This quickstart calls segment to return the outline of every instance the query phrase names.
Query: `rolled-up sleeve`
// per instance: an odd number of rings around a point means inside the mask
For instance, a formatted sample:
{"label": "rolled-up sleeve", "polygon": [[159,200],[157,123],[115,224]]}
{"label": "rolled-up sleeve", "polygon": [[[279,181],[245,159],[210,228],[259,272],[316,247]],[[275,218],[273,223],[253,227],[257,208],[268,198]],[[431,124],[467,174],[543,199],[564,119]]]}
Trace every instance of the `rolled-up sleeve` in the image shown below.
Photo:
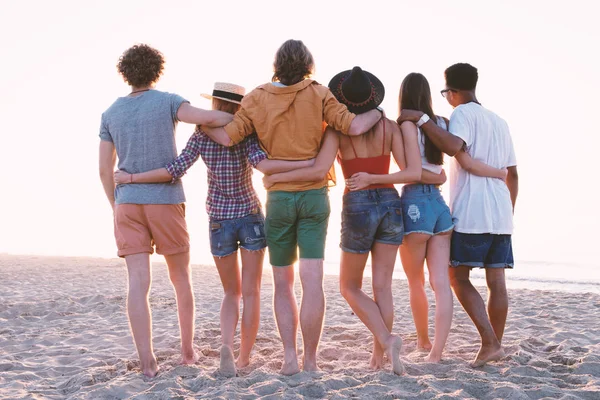
{"label": "rolled-up sleeve", "polygon": [[196,162],[200,155],[201,151],[201,138],[197,131],[190,138],[179,156],[172,162],[165,167],[169,173],[173,178],[172,182],[173,182],[182,177],[191,166]]}
{"label": "rolled-up sleeve", "polygon": [[349,132],[350,126],[356,115],[349,111],[346,105],[339,102],[328,89],[323,104],[323,119],[330,126],[336,130],[344,134],[348,134]]}
{"label": "rolled-up sleeve", "polygon": [[251,116],[250,111],[260,105],[257,105],[252,92],[245,96],[241,103],[241,108],[234,116],[233,121],[226,125],[224,128],[227,134],[234,144],[239,143],[256,131]]}
{"label": "rolled-up sleeve", "polygon": [[256,135],[255,134],[248,137],[246,144],[247,148],[247,158],[249,163],[255,168],[262,160],[268,159],[268,154],[261,148],[260,144]]}

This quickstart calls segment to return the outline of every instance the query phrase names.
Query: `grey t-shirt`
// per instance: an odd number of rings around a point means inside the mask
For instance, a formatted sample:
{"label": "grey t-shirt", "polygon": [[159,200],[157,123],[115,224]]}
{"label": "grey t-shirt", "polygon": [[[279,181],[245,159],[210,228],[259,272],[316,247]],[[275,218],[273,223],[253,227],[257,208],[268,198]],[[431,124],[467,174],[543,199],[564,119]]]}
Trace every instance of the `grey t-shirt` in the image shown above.
{"label": "grey t-shirt", "polygon": [[[150,90],[135,97],[120,97],[102,114],[100,132],[101,140],[113,142],[115,146],[118,158],[118,168],[129,173],[138,173],[164,167],[177,157],[177,152],[175,138],[175,130],[177,123],[177,112],[181,104],[188,101],[178,95],[154,90]],[[116,204],[178,204],[186,201],[181,180],[171,183],[139,184],[118,185],[115,190],[115,196]]]}

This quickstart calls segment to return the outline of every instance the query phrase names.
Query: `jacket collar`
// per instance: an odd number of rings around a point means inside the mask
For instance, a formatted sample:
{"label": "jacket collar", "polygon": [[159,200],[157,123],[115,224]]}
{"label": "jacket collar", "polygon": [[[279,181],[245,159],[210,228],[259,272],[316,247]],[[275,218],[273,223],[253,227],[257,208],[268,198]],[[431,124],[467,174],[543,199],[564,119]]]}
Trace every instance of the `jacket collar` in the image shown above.
{"label": "jacket collar", "polygon": [[305,79],[293,85],[289,86],[282,87],[274,85],[272,83],[268,83],[258,87],[270,93],[277,94],[285,94],[294,93],[299,91],[311,85],[315,81],[311,79]]}

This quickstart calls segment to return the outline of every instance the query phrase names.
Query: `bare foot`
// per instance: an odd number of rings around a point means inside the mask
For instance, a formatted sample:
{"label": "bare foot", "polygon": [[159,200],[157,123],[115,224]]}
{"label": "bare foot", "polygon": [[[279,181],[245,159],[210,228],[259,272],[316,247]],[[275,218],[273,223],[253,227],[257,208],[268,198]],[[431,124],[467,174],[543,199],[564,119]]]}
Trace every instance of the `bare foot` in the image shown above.
{"label": "bare foot", "polygon": [[432,345],[429,339],[430,338],[423,338],[425,339],[417,338],[417,350],[420,351],[426,352],[430,352],[432,348]]}
{"label": "bare foot", "polygon": [[250,364],[250,360],[249,357],[245,357],[239,356],[235,363],[235,364],[238,369],[243,368],[249,365]]}
{"label": "bare foot", "polygon": [[233,350],[227,345],[222,345],[220,351],[220,370],[221,374],[228,378],[235,377],[237,372],[234,360]]}
{"label": "bare foot", "polygon": [[500,344],[497,346],[482,346],[479,351],[475,360],[470,364],[472,368],[477,368],[485,365],[486,363],[499,360],[506,356]]}
{"label": "bare foot", "polygon": [[311,360],[309,361],[305,359],[303,359],[303,371],[308,372],[316,372],[320,371],[320,370],[316,362],[316,360]]}
{"label": "bare foot", "polygon": [[294,354],[295,355],[291,356],[287,359],[284,358],[284,361],[282,367],[280,371],[280,374],[289,376],[292,375],[296,374],[300,372],[299,366],[298,365],[297,356]]}
{"label": "bare foot", "polygon": [[182,353],[182,357],[181,364],[184,365],[192,365],[196,363],[197,362],[199,358],[196,352],[192,350],[191,353],[189,351],[184,353]]}
{"label": "bare foot", "polygon": [[153,357],[154,358],[147,363],[141,365],[142,374],[149,378],[154,378],[158,373],[160,369],[158,366],[156,359]]}
{"label": "bare foot", "polygon": [[434,354],[434,352],[432,351],[425,357],[424,361],[430,363],[437,363],[441,361],[441,354]]}
{"label": "bare foot", "polygon": [[381,355],[372,354],[370,361],[370,369],[375,370],[379,370],[383,368],[384,362],[382,353]]}
{"label": "bare foot", "polygon": [[384,351],[378,341],[374,338],[373,349],[372,355],[370,361],[370,368],[373,370],[379,370],[383,368],[384,364]]}
{"label": "bare foot", "polygon": [[389,360],[392,362],[392,368],[394,373],[401,376],[404,372],[404,368],[401,361],[399,357],[402,346],[402,339],[397,336],[391,335],[386,344],[386,348],[385,350]]}

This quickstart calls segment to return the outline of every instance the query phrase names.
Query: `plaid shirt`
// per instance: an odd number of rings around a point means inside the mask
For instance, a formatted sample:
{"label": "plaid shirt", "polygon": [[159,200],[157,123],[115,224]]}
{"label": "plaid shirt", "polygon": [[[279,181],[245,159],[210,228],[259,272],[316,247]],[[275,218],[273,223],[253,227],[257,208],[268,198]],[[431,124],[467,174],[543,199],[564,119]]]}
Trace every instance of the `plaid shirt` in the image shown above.
{"label": "plaid shirt", "polygon": [[173,162],[166,166],[174,181],[182,177],[185,173],[195,162],[201,156],[207,167],[208,191],[206,202],[206,210],[211,220],[222,220],[240,218],[248,215],[262,206],[252,185],[252,168],[268,157],[266,153],[260,146],[255,134],[250,136],[239,144],[229,147],[222,146],[214,142],[203,132],[197,128],[181,153]]}

